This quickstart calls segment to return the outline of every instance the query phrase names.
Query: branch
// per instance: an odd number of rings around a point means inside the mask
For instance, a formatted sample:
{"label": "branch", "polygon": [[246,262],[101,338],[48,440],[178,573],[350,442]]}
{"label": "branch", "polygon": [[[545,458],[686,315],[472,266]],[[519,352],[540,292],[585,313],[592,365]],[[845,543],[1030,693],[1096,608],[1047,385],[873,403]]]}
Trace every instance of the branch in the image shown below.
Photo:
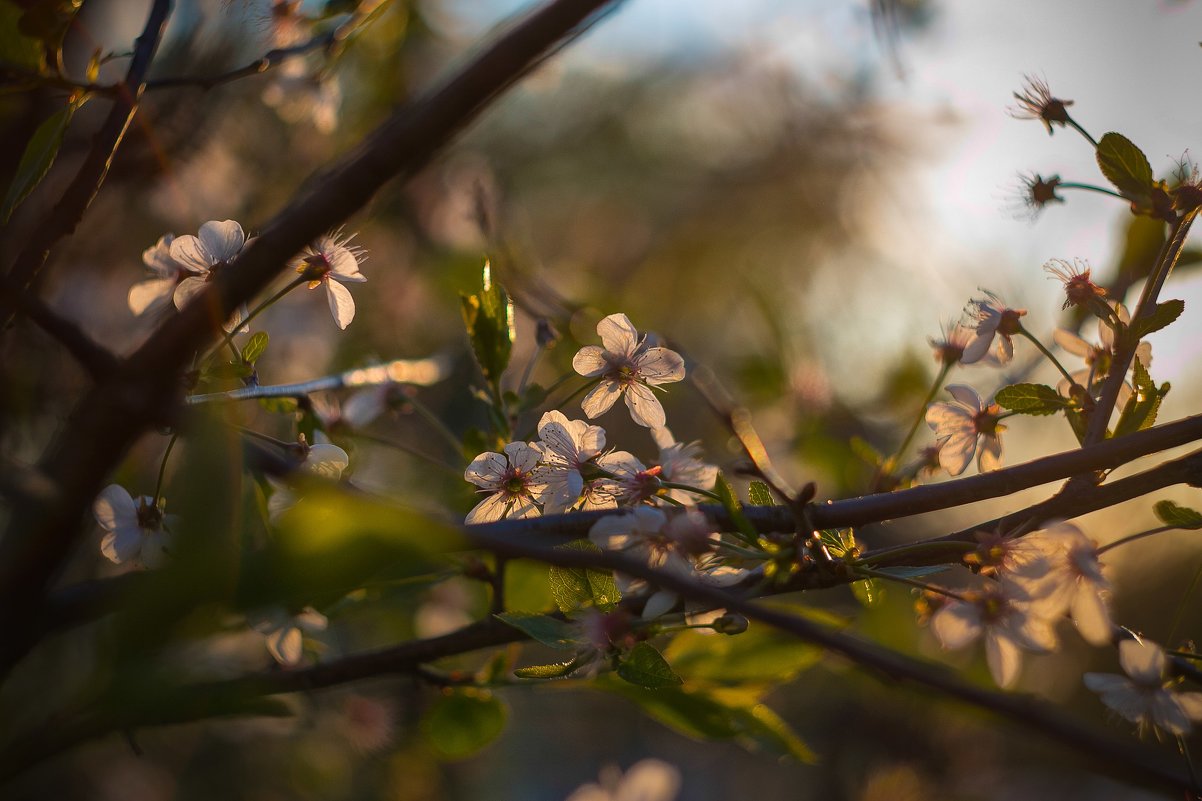
{"label": "branch", "polygon": [[36,324],[65,348],[93,379],[99,380],[111,374],[117,369],[119,361],[116,356],[98,343],[72,321],[60,315],[51,309],[33,294],[20,291],[15,283],[5,276],[0,276],[0,296],[8,302],[13,311],[20,313]]}
{"label": "branch", "polygon": [[[38,227],[32,232],[24,249],[17,257],[9,272],[9,279],[16,290],[27,291],[46,261],[53,246],[64,237],[73,233],[104,181],[114,156],[135,113],[144,87],[144,79],[159,44],[171,6],[170,0],[155,0],[143,31],[136,41],[132,60],[124,81],[115,95],[112,108],[93,140],[92,147],[72,182]],[[0,297],[0,306],[8,308],[8,312],[1,316],[0,330],[7,328],[16,307],[16,293],[6,290]]]}
{"label": "branch", "polygon": [[445,358],[437,356],[423,359],[400,359],[369,367],[352,369],[338,374],[293,384],[243,387],[232,391],[189,396],[185,401],[190,405],[264,398],[297,398],[316,392],[350,388],[361,388],[397,384],[429,386],[443,379],[448,371]]}
{"label": "branch", "polygon": [[0,545],[0,625],[7,634],[0,643],[0,676],[32,646],[35,634],[28,622],[30,603],[37,603],[78,535],[79,524],[103,482],[141,434],[157,423],[169,421],[170,411],[180,402],[178,376],[183,365],[216,334],[228,311],[262,291],[304,245],[346,220],[391,179],[411,176],[498,96],[551,53],[580,34],[601,9],[612,8],[617,0],[552,0],[503,32],[436,90],[402,107],[355,149],[309,181],[305,189],[270,221],[250,247],[181,313],[168,319],[126,363],[126,369],[86,394],[38,465],[62,490],[63,501],[54,505],[23,504],[14,510]]}
{"label": "branch", "polygon": [[146,81],[145,87],[147,91],[184,87],[195,87],[208,90],[220,85],[268,71],[292,57],[320,49],[330,49],[347,35],[342,32],[345,25],[295,46],[270,50],[260,58],[243,66],[209,76],[176,76],[153,79]]}

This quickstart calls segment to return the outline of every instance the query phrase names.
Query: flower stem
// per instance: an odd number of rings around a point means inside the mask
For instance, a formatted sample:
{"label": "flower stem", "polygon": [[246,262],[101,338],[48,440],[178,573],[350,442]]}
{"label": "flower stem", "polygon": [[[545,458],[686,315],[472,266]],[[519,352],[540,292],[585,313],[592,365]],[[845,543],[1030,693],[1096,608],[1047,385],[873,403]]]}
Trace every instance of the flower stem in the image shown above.
{"label": "flower stem", "polygon": [[677,489],[706,497],[718,503],[722,503],[722,498],[714,492],[694,487],[689,485],[672,482],[661,481],[660,486],[664,488]]}
{"label": "flower stem", "polygon": [[523,372],[516,394],[520,397],[524,395],[535,366],[545,351],[545,346],[539,344],[532,355]]}
{"label": "flower stem", "polygon": [[154,496],[154,502],[156,507],[161,497],[161,491],[164,483],[165,471],[169,457],[176,442],[179,436],[176,432],[171,437],[164,452],[158,473]]}
{"label": "flower stem", "polygon": [[1179,527],[1165,525],[1127,536],[1098,548],[1096,553],[1099,555],[1114,548],[1143,538],[1157,534],[1178,529]]}
{"label": "flower stem", "polygon": [[1070,116],[1067,121],[1069,125],[1070,125],[1077,131],[1096,149],[1098,148],[1098,142],[1078,123]]}
{"label": "flower stem", "polygon": [[918,414],[901,444],[893,455],[885,463],[890,467],[889,472],[892,472],[896,462],[902,457],[912,442],[925,417],[927,408],[932,402],[944,383],[951,368],[951,362],[942,364],[936,378],[921,405]]}
{"label": "flower stem", "polygon": [[899,583],[942,595],[963,602],[968,602],[965,597],[943,587],[928,584],[911,578],[895,575],[865,567],[857,566],[855,572],[868,578],[876,578]]}
{"label": "flower stem", "polygon": [[1128,201],[1121,194],[1107,188],[1094,185],[1075,182],[1062,182],[1056,185],[1058,189],[1076,189],[1094,192],[1106,195],[1126,201]]}
{"label": "flower stem", "polygon": [[1070,387],[1077,383],[1054,355],[1030,332],[1020,324],[1018,333],[1030,341],[1040,352],[1045,357],[1053,364],[1060,373],[1069,383]]}
{"label": "flower stem", "polygon": [[[236,360],[241,360],[241,354],[233,344],[233,339],[239,331],[261,313],[295,288],[306,282],[305,277],[298,277],[269,298],[261,303],[248,313],[247,317],[241,321],[230,331],[225,334],[222,341],[214,348],[214,352],[224,346],[229,346]],[[206,360],[212,357],[215,353],[211,352]]]}

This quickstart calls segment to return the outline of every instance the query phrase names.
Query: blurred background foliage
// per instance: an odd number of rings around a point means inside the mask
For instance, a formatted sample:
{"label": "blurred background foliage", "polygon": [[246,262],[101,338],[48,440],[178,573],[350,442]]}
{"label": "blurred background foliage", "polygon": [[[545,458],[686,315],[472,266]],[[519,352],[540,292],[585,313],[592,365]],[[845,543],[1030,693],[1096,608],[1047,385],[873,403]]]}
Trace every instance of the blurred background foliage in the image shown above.
{"label": "blurred background foliage", "polygon": [[[581,46],[545,63],[412,182],[390,186],[346,226],[369,253],[355,323],[339,334],[319,296],[298,290],[259,319],[272,342],[256,366],[262,383],[296,382],[384,359],[438,357],[450,366],[446,379],[395,398],[390,413],[359,433],[335,425],[337,397],[316,397],[301,426],[320,425],[351,454],[350,483],[449,521],[461,519],[474,502],[461,471],[475,450],[452,447],[421,413],[426,408],[461,440],[489,421],[469,388],[479,381],[462,329],[459,294],[476,290],[485,258],[517,303],[518,338],[506,387],[513,388],[534,351],[535,322],[545,318],[562,336],[533,372],[544,387],[564,373],[602,315],[623,310],[641,330],[653,330],[750,408],[777,465],[794,482],[816,480],[821,498],[866,492],[873,472],[850,445],[857,438],[888,454],[917,409],[936,367],[924,343],[972,292],[917,234],[897,235],[897,210],[928,205],[922,174],[957,127],[905,102],[907,55],[939,38],[946,9],[930,0],[875,4],[795,3],[739,22],[847,35],[874,55],[808,62],[778,46],[689,44],[690,4],[629,0]],[[764,698],[818,755],[816,766],[779,756],[790,748],[740,735],[707,743],[669,730],[614,694],[572,685],[447,694],[407,676],[287,698],[285,716],[222,720],[112,735],[33,771],[13,787],[14,798],[197,799],[561,799],[607,764],[658,756],[682,769],[684,799],[1134,798],[1128,791],[1075,770],[1072,758],[985,718],[902,688],[754,628],[741,638],[679,638],[666,653],[690,684],[752,710]],[[314,515],[295,514],[299,551],[282,544],[256,566],[245,557],[265,541],[265,483],[242,474],[239,444],[211,421],[190,433],[168,472],[165,493],[197,558],[141,589],[139,612],[49,640],[0,693],[6,728],[56,716],[100,685],[114,704],[158,703],[156,671],[207,678],[269,665],[259,637],[230,622],[230,612],[302,594],[332,618],[322,659],[443,632],[488,616],[486,589],[411,535],[402,542],[382,533],[423,527],[340,499],[305,499]],[[139,255],[165,232],[192,233],[207,219],[237,218],[251,234],[325,162],[355,144],[393,108],[447,71],[512,2],[386,1],[332,63],[313,53],[304,62],[338,88],[336,124],[304,107],[267,105],[271,74],[216,87],[150,92],[84,225],[54,254],[42,295],[102,341],[127,352],[150,333],[153,321],[131,317],[125,293],[143,274]],[[24,323],[3,339],[0,433],[6,452],[34,461],[87,380],[53,343]],[[211,74],[260,56],[279,35],[262,0],[179,0],[153,76]],[[1163,639],[1199,556],[1183,533],[1125,555],[1117,576],[1117,619]],[[889,586],[877,604],[863,608],[845,588],[792,600],[892,647],[933,657],[937,649],[915,622],[909,591]],[[67,73],[79,76],[95,47],[122,53],[143,23],[146,3],[88,0],[66,42]],[[105,109],[98,99],[78,113],[54,168],[1,234],[9,254],[66,184]],[[1069,644],[1065,656],[1030,660],[1023,686],[1103,722],[1101,707],[1079,687],[1080,671],[1112,659]],[[664,400],[677,439],[702,441],[709,459],[738,474],[738,446],[690,386],[679,384]],[[44,89],[0,95],[0,182],[8,182],[31,131],[64,101],[62,91]],[[1137,271],[1157,241],[1118,205],[1089,209],[1117,248],[1098,268],[1107,280]],[[1034,491],[992,505],[866,529],[859,537],[874,544],[944,531],[1038,497]],[[997,289],[1042,299],[1031,317],[1050,331],[1055,304],[1033,262],[1016,279],[1004,254],[982,253]],[[1068,427],[1026,418],[1013,426],[1011,461],[1072,446]],[[516,563],[507,580],[511,609],[550,609],[545,568]],[[142,441],[114,479],[138,494],[151,491],[166,437]],[[295,440],[298,415],[247,406],[225,416],[283,440]],[[648,459],[655,449],[647,433],[614,414],[603,419],[611,444]],[[119,572],[98,556],[99,531],[86,536],[65,583]],[[630,46],[606,56],[591,40],[624,14],[642,14]],[[1094,525],[1119,537],[1152,516],[1139,502]],[[833,5],[853,7],[848,30],[822,27]],[[997,196],[996,188],[946,183],[935,193]],[[891,284],[886,276],[904,262],[937,264]],[[721,695],[723,679],[751,681],[754,696]],[[451,660],[446,669],[481,669],[487,653]],[[988,683],[979,659],[946,657]],[[1200,623],[1192,609],[1173,627],[1183,637]],[[1189,394],[1190,375],[1156,375]],[[119,77],[121,60],[102,68],[101,81]],[[213,587],[200,599],[171,587]],[[1139,592],[1153,574],[1162,592]],[[684,28],[678,40],[656,26]]]}

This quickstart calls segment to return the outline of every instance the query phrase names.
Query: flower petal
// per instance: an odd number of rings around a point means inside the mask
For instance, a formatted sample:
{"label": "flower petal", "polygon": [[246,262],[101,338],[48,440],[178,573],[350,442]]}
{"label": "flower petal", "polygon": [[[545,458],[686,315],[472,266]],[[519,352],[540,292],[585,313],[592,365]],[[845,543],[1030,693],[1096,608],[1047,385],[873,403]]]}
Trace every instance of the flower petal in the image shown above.
{"label": "flower petal", "polygon": [[268,634],[266,638],[266,646],[275,660],[283,666],[294,666],[300,662],[303,655],[303,637],[301,631],[294,625],[290,624]]}
{"label": "flower petal", "polygon": [[328,304],[334,319],[339,328],[344,330],[353,321],[355,314],[355,303],[349,290],[340,283],[331,279],[324,282],[326,288]]}
{"label": "flower petal", "polygon": [[464,520],[466,524],[490,523],[501,519],[505,517],[508,501],[504,493],[498,492],[487,496],[471,510]]}
{"label": "flower petal", "polygon": [[464,476],[465,480],[482,488],[493,490],[500,489],[500,483],[508,466],[506,456],[493,452],[487,452],[477,456],[469,465],[465,471]]}
{"label": "flower petal", "polygon": [[967,645],[981,635],[982,627],[979,611],[974,605],[959,601],[951,601],[936,612],[931,619],[931,628],[943,647],[950,650],[957,650]]}
{"label": "flower petal", "polygon": [[622,386],[616,381],[603,379],[591,390],[586,394],[581,403],[581,407],[588,418],[593,419],[608,411],[622,393]]}
{"label": "flower petal", "polygon": [[344,471],[349,465],[349,456],[342,448],[328,443],[319,443],[311,445],[303,467],[310,473],[333,480],[339,479]]}
{"label": "flower petal", "polygon": [[635,359],[635,369],[637,377],[650,385],[656,385],[684,380],[686,374],[685,365],[682,357],[674,351],[667,348],[657,347],[646,350]]}
{"label": "flower petal", "polygon": [[952,476],[957,476],[964,472],[976,452],[978,437],[973,433],[950,436],[944,441],[939,451],[939,465]]}
{"label": "flower petal", "polygon": [[129,290],[127,299],[130,310],[136,316],[141,316],[149,311],[156,311],[164,306],[172,296],[175,289],[176,283],[174,278],[149,279],[138,283]]}
{"label": "flower petal", "polygon": [[573,356],[573,367],[578,374],[587,377],[594,377],[599,376],[606,372],[610,367],[609,363],[604,357],[605,352],[600,346],[590,345],[582,348]]}
{"label": "flower petal", "polygon": [[637,331],[627,316],[621,313],[608,315],[598,323],[596,331],[601,338],[606,350],[612,354],[628,357],[632,356],[638,344],[638,335]]}
{"label": "flower petal", "polygon": [[137,507],[129,492],[119,485],[111,484],[101,491],[93,505],[93,511],[98,523],[107,531],[112,531],[121,526],[138,526]]}
{"label": "flower petal", "polygon": [[979,412],[983,407],[982,399],[978,393],[968,385],[960,384],[951,384],[946,387],[946,391],[957,401],[973,410],[975,412]]}
{"label": "flower petal", "polygon": [[170,257],[184,269],[191,272],[203,275],[208,273],[214,262],[200,239],[191,235],[184,235],[174,239],[169,246]]}
{"label": "flower petal", "polygon": [[199,231],[199,239],[211,260],[211,264],[231,261],[238,256],[246,242],[246,238],[242,228],[236,221],[230,220],[210,221],[203,224]]}
{"label": "flower petal", "polygon": [[197,276],[190,276],[182,281],[176,288],[173,295],[174,304],[177,309],[183,309],[194,297],[202,292],[206,285],[205,279]]}
{"label": "flower petal", "polygon": [[656,618],[671,611],[679,601],[679,596],[675,593],[669,591],[661,590],[651,595],[646,602],[641,615],[643,619],[648,620]]}
{"label": "flower petal", "polygon": [[1063,329],[1057,329],[1053,334],[1053,338],[1058,345],[1067,352],[1083,358],[1087,357],[1092,351],[1092,347],[1080,337],[1070,331]]}
{"label": "flower petal", "polygon": [[653,429],[663,427],[666,422],[666,415],[660,402],[653,392],[648,386],[638,383],[634,383],[627,386],[625,401],[634,422],[638,425]]}
{"label": "flower petal", "polygon": [[1083,638],[1088,642],[1096,646],[1108,645],[1112,641],[1113,627],[1105,601],[1094,583],[1078,579],[1078,586],[1072,597],[1071,614],[1073,621]]}
{"label": "flower petal", "polygon": [[145,250],[142,255],[143,264],[158,276],[164,278],[174,278],[180,269],[180,265],[171,257],[171,245],[175,238],[174,234],[169,233],[162,236],[154,246]]}
{"label": "flower petal", "polygon": [[978,466],[981,473],[999,469],[1002,465],[1002,444],[999,437],[986,435],[980,438],[978,454]]}
{"label": "flower petal", "polygon": [[993,678],[1000,688],[1008,688],[1017,680],[1021,667],[1021,651],[1016,643],[996,629],[991,629],[985,637],[986,656]]}
{"label": "flower petal", "polygon": [[1166,665],[1166,657],[1160,646],[1149,640],[1132,639],[1123,641],[1119,646],[1120,663],[1125,673],[1135,682],[1142,685],[1157,685],[1162,681]]}

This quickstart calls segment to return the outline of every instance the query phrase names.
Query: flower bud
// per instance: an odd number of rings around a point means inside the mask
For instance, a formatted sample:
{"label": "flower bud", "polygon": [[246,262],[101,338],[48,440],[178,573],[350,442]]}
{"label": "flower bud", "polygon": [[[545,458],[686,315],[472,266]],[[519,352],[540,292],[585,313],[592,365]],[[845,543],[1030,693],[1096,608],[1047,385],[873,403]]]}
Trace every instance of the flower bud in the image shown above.
{"label": "flower bud", "polygon": [[746,617],[742,615],[734,613],[727,613],[713,622],[712,627],[715,632],[727,635],[735,635],[743,633],[748,629],[749,623]]}

